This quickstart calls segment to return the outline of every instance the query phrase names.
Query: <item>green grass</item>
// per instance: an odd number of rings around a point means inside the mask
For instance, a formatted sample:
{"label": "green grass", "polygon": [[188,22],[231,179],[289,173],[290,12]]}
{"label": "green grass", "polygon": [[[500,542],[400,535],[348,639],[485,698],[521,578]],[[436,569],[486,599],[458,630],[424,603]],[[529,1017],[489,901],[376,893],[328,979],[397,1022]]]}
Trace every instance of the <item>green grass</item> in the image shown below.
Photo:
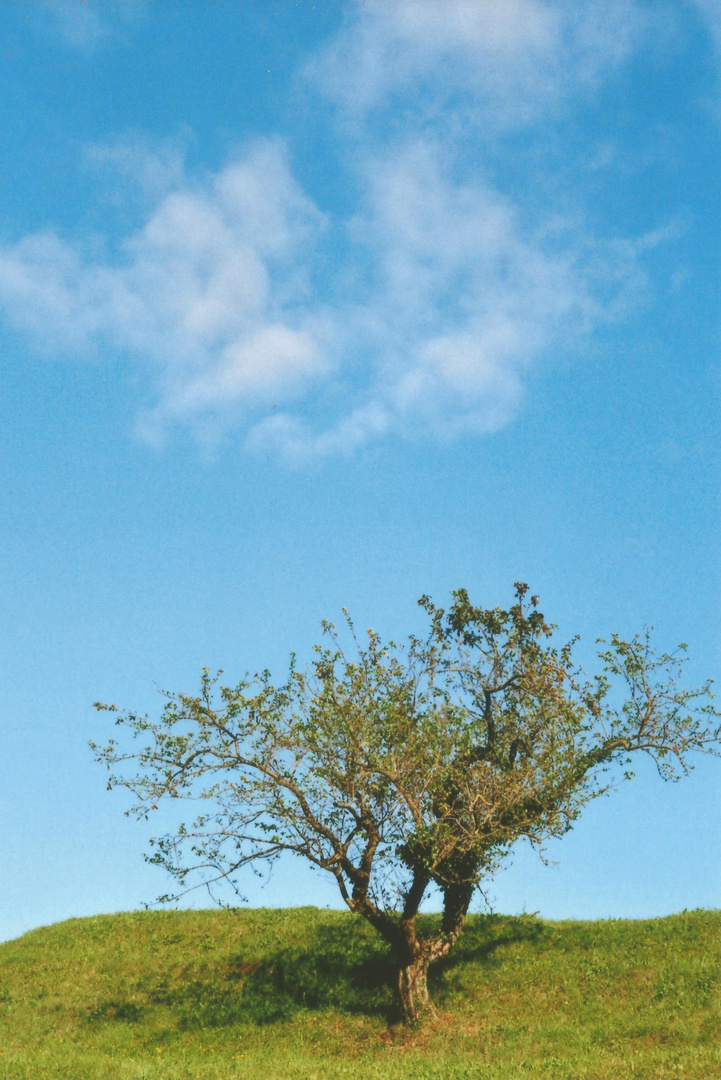
{"label": "green grass", "polygon": [[698,911],[656,920],[548,923],[531,917],[473,916],[450,960],[432,975],[432,991],[440,1016],[425,1029],[409,1032],[398,1021],[384,946],[364,923],[345,913],[306,908],[282,911],[262,910],[133,913],[73,920],[38,930],[0,946],[0,1080],[175,1080],[244,1078],[248,1080],[330,1080],[349,1078],[400,1080],[583,1080],[621,1080],[625,1078],[717,1080],[721,1074],[721,912]]}

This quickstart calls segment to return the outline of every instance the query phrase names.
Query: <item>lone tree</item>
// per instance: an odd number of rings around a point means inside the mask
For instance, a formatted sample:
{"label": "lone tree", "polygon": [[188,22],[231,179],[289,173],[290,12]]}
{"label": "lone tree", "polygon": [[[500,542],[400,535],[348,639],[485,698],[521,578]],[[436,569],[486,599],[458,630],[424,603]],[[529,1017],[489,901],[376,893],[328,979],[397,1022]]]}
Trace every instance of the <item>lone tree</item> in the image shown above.
{"label": "lone tree", "polygon": [[[166,705],[158,721],[128,712],[117,717],[144,744],[134,752],[124,752],[113,739],[104,748],[91,744],[99,761],[122,769],[108,784],[128,787],[138,799],[131,812],[146,817],[164,798],[200,800],[202,811],[193,823],[153,841],[149,861],[167,869],[182,888],[171,900],[190,888],[227,881],[238,891],[238,872],[292,852],[332,875],[348,908],[367,919],[391,948],[397,965],[399,994],[406,1019],[417,1020],[432,1008],[426,987],[429,965],[447,955],[460,935],[474,891],[520,837],[538,845],[569,830],[585,805],[625,775],[634,752],[649,754],[664,779],[675,779],[688,771],[690,751],[718,752],[721,729],[709,683],[694,691],[678,687],[685,645],[672,655],[655,651],[646,632],[626,642],[616,635],[602,645],[600,671],[589,680],[571,658],[576,639],[559,649],[549,642],[553,632],[524,583],[515,584],[515,602],[508,610],[473,607],[465,590],[455,591],[448,611],[436,607],[426,595],[419,602],[431,621],[425,641],[411,636],[406,648],[383,643],[372,629],[361,646],[346,615],[355,651],[347,658],[333,624],[322,623],[329,646],[317,646],[310,670],[299,671],[292,656],[288,681],[275,687],[267,670],[228,689],[204,670],[199,696],[165,693]],[[415,921],[424,895],[435,886],[444,907],[438,931],[423,938]]]}

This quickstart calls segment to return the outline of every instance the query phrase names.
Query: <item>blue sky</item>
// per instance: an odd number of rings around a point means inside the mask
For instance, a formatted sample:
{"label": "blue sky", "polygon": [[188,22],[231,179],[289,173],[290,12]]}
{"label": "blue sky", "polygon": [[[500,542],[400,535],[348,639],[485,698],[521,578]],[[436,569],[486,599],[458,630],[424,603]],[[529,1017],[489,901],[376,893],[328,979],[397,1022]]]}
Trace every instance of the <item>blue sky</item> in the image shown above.
{"label": "blue sky", "polygon": [[[125,818],[123,793],[110,792],[86,745],[109,731],[93,700],[157,712],[156,686],[193,691],[202,667],[223,668],[229,681],[266,665],[282,678],[292,649],[306,661],[326,619],[349,607],[357,622],[399,639],[424,626],[415,601],[426,592],[440,604],[461,585],[484,607],[510,603],[514,580],[527,580],[564,636],[581,633],[580,655],[591,664],[595,637],[653,626],[661,646],[689,642],[689,682],[719,675],[720,102],[721,15],[711,0],[395,0],[210,3],[139,0],[18,0],[2,5],[0,70],[5,166],[0,172],[0,279],[2,596],[0,606],[0,785],[3,813],[0,939],[61,918],[137,907],[167,889],[165,878],[142,862],[146,828]],[[489,889],[494,908],[560,917],[644,916],[721,903],[721,762],[702,758],[688,780],[668,786],[642,764],[635,782],[590,807],[573,833],[549,849],[552,867],[521,849]],[[253,904],[338,903],[333,887],[290,863],[247,894]]]}

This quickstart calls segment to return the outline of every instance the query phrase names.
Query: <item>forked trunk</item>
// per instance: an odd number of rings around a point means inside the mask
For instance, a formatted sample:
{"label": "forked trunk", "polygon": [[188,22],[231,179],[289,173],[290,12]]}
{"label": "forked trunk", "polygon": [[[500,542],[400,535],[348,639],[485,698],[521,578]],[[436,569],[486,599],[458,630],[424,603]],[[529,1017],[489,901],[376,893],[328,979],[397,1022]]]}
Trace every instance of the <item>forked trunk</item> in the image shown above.
{"label": "forked trunk", "polygon": [[420,955],[409,964],[400,968],[398,978],[398,987],[405,1019],[407,1023],[417,1023],[430,1016],[435,1015],[435,1010],[429,996],[427,981],[429,958]]}

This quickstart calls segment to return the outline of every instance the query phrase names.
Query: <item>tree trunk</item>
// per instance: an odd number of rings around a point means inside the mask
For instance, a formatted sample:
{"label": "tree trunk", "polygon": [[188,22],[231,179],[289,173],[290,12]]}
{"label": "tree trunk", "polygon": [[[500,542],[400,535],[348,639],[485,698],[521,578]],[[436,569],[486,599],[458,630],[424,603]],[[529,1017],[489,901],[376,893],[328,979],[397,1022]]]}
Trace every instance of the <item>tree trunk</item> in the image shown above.
{"label": "tree trunk", "polygon": [[435,1010],[429,996],[427,982],[427,976],[429,964],[429,957],[421,955],[417,957],[410,963],[400,968],[398,978],[398,987],[405,1020],[409,1023],[417,1023],[430,1016],[435,1015]]}

